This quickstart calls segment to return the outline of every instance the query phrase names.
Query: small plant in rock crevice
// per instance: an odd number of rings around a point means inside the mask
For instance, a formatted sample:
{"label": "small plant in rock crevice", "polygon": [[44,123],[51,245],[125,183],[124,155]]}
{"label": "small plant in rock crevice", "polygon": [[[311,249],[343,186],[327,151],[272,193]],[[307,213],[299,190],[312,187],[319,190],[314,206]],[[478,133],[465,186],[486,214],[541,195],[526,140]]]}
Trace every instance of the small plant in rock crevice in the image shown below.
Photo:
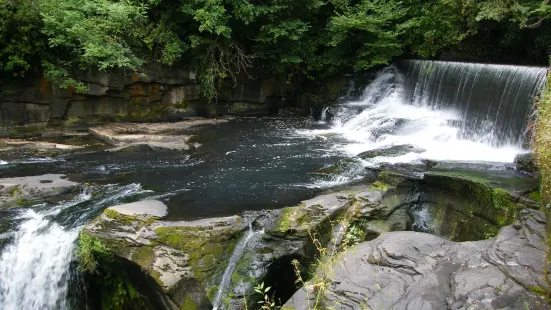
{"label": "small plant in rock crevice", "polygon": [[266,287],[264,286],[264,282],[261,283],[254,288],[255,293],[259,294],[262,298],[262,300],[258,301],[261,310],[277,310],[282,308],[278,305],[277,305],[274,297],[269,295],[269,293],[271,289],[271,287]]}
{"label": "small plant in rock crevice", "polygon": [[97,238],[87,234],[81,233],[78,242],[78,247],[75,253],[75,255],[79,264],[79,267],[82,271],[90,273],[97,273],[98,260],[97,259],[100,255],[102,258],[109,259],[112,257],[112,252]]}
{"label": "small plant in rock crevice", "polygon": [[[327,290],[331,283],[331,278],[334,274],[335,269],[338,265],[339,261],[346,252],[363,241],[363,232],[359,227],[352,225],[350,220],[346,219],[340,222],[340,227],[333,235],[327,246],[323,246],[320,240],[320,234],[309,231],[310,238],[317,252],[317,256],[313,266],[313,274],[311,279],[307,280],[302,277],[299,266],[298,260],[293,260],[292,262],[297,279],[296,283],[302,285],[306,293],[306,298],[308,310],[328,309],[330,306],[324,304],[324,297]],[[334,231],[334,224],[331,222],[332,231]]]}

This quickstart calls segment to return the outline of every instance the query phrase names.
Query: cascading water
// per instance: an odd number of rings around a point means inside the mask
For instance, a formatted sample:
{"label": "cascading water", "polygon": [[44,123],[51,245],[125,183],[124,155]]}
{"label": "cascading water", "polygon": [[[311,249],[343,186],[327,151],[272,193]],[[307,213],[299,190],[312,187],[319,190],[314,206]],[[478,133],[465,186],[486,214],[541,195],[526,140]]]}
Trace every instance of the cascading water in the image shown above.
{"label": "cascading water", "polygon": [[329,107],[324,107],[326,108],[323,108],[320,119],[321,122],[326,123],[328,120],[327,112],[328,112]]}
{"label": "cascading water", "polygon": [[458,114],[460,123],[459,137],[482,142],[497,146],[508,145],[520,146],[523,142],[526,123],[534,98],[543,87],[547,72],[547,68],[519,66],[432,61],[409,60],[396,63],[400,75],[403,101],[408,102],[416,106],[425,106],[440,110],[453,108]]}
{"label": "cascading water", "polygon": [[264,232],[262,231],[254,231],[250,222],[249,224],[249,228],[245,236],[239,241],[234,250],[227,266],[225,270],[221,281],[218,287],[218,291],[215,300],[213,304],[213,310],[218,310],[220,307],[222,298],[226,292],[229,285],[231,281],[231,277],[236,268],[239,261],[241,259],[247,248],[247,246],[252,238]]}
{"label": "cascading water", "polygon": [[423,159],[461,161],[512,162],[518,153],[523,152],[522,145],[528,116],[534,99],[543,86],[547,72],[546,68],[515,66],[407,60],[388,67],[367,87],[361,100],[338,106],[334,115],[331,128],[300,132],[309,135],[332,137],[336,135],[345,139],[334,147],[353,156],[365,151],[401,145],[416,145],[415,151],[399,156],[374,158],[368,162],[376,165],[382,162],[413,162]]}
{"label": "cascading water", "polygon": [[[19,309],[70,309],[68,302],[69,279],[71,275],[71,263],[74,259],[73,254],[76,239],[81,228],[98,210],[114,203],[125,197],[144,192],[138,184],[131,184],[126,186],[107,186],[102,188],[103,194],[99,195],[93,200],[90,190],[84,191],[72,201],[61,203],[53,207],[43,206],[38,206],[21,211],[15,220],[22,220],[10,244],[3,249],[0,255],[0,309],[12,310]],[[62,212],[71,209],[73,212]]]}

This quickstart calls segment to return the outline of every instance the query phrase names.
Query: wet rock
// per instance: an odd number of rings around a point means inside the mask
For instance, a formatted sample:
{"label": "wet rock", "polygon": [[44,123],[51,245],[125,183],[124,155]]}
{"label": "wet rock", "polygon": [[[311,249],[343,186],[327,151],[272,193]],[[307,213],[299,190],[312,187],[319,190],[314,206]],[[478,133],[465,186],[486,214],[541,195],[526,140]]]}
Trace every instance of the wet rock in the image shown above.
{"label": "wet rock", "polygon": [[347,210],[351,205],[354,200],[350,198],[347,193],[334,193],[316,197],[310,200],[305,201],[296,207],[288,207],[278,211],[277,220],[274,226],[267,230],[268,234],[289,239],[298,239],[308,237],[309,232],[318,227],[322,222],[326,222],[330,219],[334,218],[340,213]]}
{"label": "wet rock", "polygon": [[[334,273],[329,275],[330,282],[322,297],[322,304],[324,308],[336,307],[340,309],[498,309],[548,309],[547,302],[538,293],[550,290],[543,276],[546,259],[545,217],[540,211],[527,210],[522,212],[517,223],[503,228],[495,238],[481,241],[457,243],[428,234],[412,232],[397,232],[385,233],[375,240],[363,243],[345,253],[335,264]],[[316,294],[310,291],[308,295],[303,287],[285,305],[297,310],[309,309],[308,304],[313,305]]]}
{"label": "wet rock", "polygon": [[331,164],[311,172],[310,174],[322,176],[326,177],[349,176],[354,177],[363,175],[368,173],[364,164],[360,160],[352,158],[347,158],[339,161],[333,164]]}
{"label": "wet rock", "polygon": [[312,238],[316,238],[324,246],[329,244],[331,239],[339,237],[338,233],[343,225],[343,220],[352,218],[356,211],[362,208],[364,204],[356,198],[360,190],[349,190],[319,196],[303,202],[297,206],[276,210],[263,212],[252,221],[253,225],[263,227],[265,233],[253,240],[249,241],[246,252],[240,259],[234,272],[226,294],[226,298],[228,305],[227,309],[244,309],[243,296],[247,301],[250,308],[256,308],[259,295],[254,292],[255,283],[263,282],[273,287],[273,291],[281,298],[289,298],[294,292],[296,276],[291,260],[296,259],[303,262],[311,261],[316,253],[316,249],[312,243]]}
{"label": "wet rock", "polygon": [[150,218],[154,217],[161,218],[166,217],[167,213],[167,208],[165,204],[159,201],[155,200],[144,200],[136,202],[127,204],[117,205],[109,208],[106,210],[114,211],[122,215],[132,217],[141,216],[145,218]]}
{"label": "wet rock", "polygon": [[395,157],[404,155],[410,153],[422,153],[426,151],[413,145],[405,144],[407,145],[399,145],[393,146],[386,148],[377,149],[368,151],[358,154],[359,158],[366,159],[378,157]]}
{"label": "wet rock", "polygon": [[[174,222],[159,220],[165,210],[160,202],[148,201],[110,208],[84,228],[83,234],[95,237],[112,250],[116,259],[123,262],[115,270],[113,262],[101,261],[99,265],[104,271],[128,279],[130,274],[144,274],[151,283],[148,295],[176,307],[192,306],[207,310],[215,300],[224,273],[236,246],[242,240],[247,240],[246,250],[230,261],[237,262],[231,270],[229,282],[223,286],[221,304],[223,309],[245,309],[244,298],[252,309],[256,304],[259,295],[254,293],[254,285],[263,282],[272,287],[278,298],[290,298],[295,292],[296,271],[291,263],[295,259],[299,261],[299,272],[303,272],[319,253],[313,240],[320,246],[336,250],[345,242],[344,235],[354,229],[357,240],[378,240],[396,231],[416,230],[430,232],[439,236],[421,237],[421,244],[412,243],[405,239],[404,243],[395,245],[407,248],[413,244],[423,250],[422,241],[442,240],[443,244],[456,244],[452,240],[457,241],[486,239],[496,235],[499,228],[512,223],[520,212],[530,206],[521,201],[516,192],[501,188],[497,179],[486,180],[467,174],[444,171],[409,174],[388,169],[378,170],[376,182],[351,186],[345,190],[321,195],[291,207],[270,211],[245,213],[244,218],[234,217],[185,222]],[[392,253],[388,256],[400,261],[400,253]],[[146,280],[129,280],[138,287]],[[246,231],[249,222],[254,235]],[[130,272],[132,266],[137,266],[139,272]],[[410,232],[414,236],[429,236]],[[354,303],[351,308],[361,308]],[[429,242],[427,248],[434,246]]]}
{"label": "wet rock", "polygon": [[80,146],[49,142],[41,141],[34,141],[19,139],[0,139],[0,151],[12,151],[17,149],[22,150],[33,150],[41,152],[45,152],[53,150],[68,151],[72,151],[77,150],[84,149],[84,146]]}
{"label": "wet rock", "polygon": [[520,154],[515,157],[514,164],[516,170],[523,172],[532,174],[537,172],[537,165],[536,165],[534,157],[532,153],[527,153],[523,154]]}
{"label": "wet rock", "polygon": [[[106,260],[98,255],[100,272],[113,275],[123,279],[138,288],[142,288],[141,293],[148,297],[153,305],[164,305],[160,308],[170,309],[193,305],[198,309],[212,309],[211,300],[208,295],[208,288],[217,283],[236,244],[241,237],[246,226],[242,218],[238,216],[191,221],[164,221],[159,218],[166,215],[166,206],[160,201],[149,200],[115,206],[107,209],[83,229],[80,238],[93,238],[105,245],[116,260]],[[146,279],[137,279],[132,276],[138,267]]]}
{"label": "wet rock", "polygon": [[198,118],[193,120],[171,123],[119,123],[109,124],[89,129],[90,134],[116,147],[110,151],[119,151],[130,147],[143,146],[148,146],[153,149],[188,150],[194,146],[191,140],[191,135],[183,133],[194,127],[228,122],[228,120],[222,119],[204,119]]}
{"label": "wet rock", "polygon": [[6,209],[38,203],[51,199],[59,198],[64,195],[71,194],[79,184],[65,179],[63,175],[57,174],[48,174],[47,175],[11,178],[6,178],[0,179],[0,210]]}

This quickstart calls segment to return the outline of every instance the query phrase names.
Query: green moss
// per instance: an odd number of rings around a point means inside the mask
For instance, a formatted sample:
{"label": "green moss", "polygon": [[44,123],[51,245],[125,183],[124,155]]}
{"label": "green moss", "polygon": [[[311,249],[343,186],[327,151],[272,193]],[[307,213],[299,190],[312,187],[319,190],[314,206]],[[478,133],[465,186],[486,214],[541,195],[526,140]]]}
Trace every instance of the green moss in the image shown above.
{"label": "green moss", "polygon": [[23,206],[27,206],[32,204],[29,200],[25,198],[19,197],[20,198],[16,198],[16,204],[21,207]]}
{"label": "green moss", "polygon": [[160,278],[161,276],[160,272],[159,272],[155,270],[150,270],[150,272],[149,272],[151,276],[155,279],[158,284],[163,285],[164,285],[161,280]]}
{"label": "green moss", "polygon": [[147,269],[153,264],[153,249],[150,247],[145,246],[140,248],[139,248],[137,252],[132,256],[132,260],[142,267],[142,268]]}
{"label": "green moss", "polygon": [[493,206],[498,209],[502,211],[498,218],[498,223],[501,227],[512,224],[516,217],[516,213],[518,208],[517,204],[513,203],[511,195],[507,192],[501,189],[493,189]]}
{"label": "green moss", "polygon": [[389,186],[395,186],[400,183],[409,178],[409,177],[400,173],[392,171],[382,170],[384,171],[379,172],[378,176],[377,177],[378,181]]}
{"label": "green moss", "polygon": [[120,213],[112,209],[107,209],[102,213],[104,214],[109,218],[114,220],[124,225],[130,225],[134,222],[139,221],[141,221],[135,217],[127,216]]}
{"label": "green moss", "polygon": [[311,206],[307,208],[303,202],[300,206],[283,208],[277,221],[271,231],[272,234],[283,236],[289,236],[298,238],[307,237],[308,235],[308,231],[321,225],[319,220],[320,216],[324,216],[324,212],[322,206]]}
{"label": "green moss", "polygon": [[541,193],[538,189],[538,191],[534,191],[527,194],[527,197],[532,200],[534,201],[541,202]]}
{"label": "green moss", "polygon": [[264,247],[259,249],[258,248],[257,253],[262,254],[270,254],[274,252],[274,249],[273,249],[269,247]]}
{"label": "green moss", "polygon": [[180,250],[187,254],[195,277],[199,280],[205,282],[211,278],[221,266],[220,263],[230,256],[237,242],[241,236],[241,233],[232,228],[214,229],[210,227],[161,227],[156,229],[156,233],[159,238],[158,242]]}
{"label": "green moss", "polygon": [[537,165],[540,172],[541,186],[541,202],[544,207],[551,203],[551,74],[548,74],[546,86],[544,89],[540,98],[537,102],[538,114],[538,118],[534,128],[535,128],[534,137],[535,135],[534,143],[532,144]]}
{"label": "green moss", "polygon": [[20,188],[21,187],[17,186],[15,187],[9,191],[9,195],[14,198],[16,198],[20,192]]}
{"label": "green moss", "polygon": [[333,164],[323,167],[312,172],[310,173],[312,174],[327,175],[335,175],[347,170],[353,165],[358,163],[358,160],[351,158],[347,158],[339,161]]}
{"label": "green moss", "polygon": [[286,232],[291,229],[292,229],[293,225],[292,216],[295,210],[295,207],[287,207],[282,209],[280,216],[275,226],[275,230],[279,231],[280,232]]}
{"label": "green moss", "polygon": [[109,218],[123,225],[131,225],[135,223],[138,223],[142,225],[151,224],[160,218],[155,217],[154,216],[146,218],[142,218],[135,216],[131,216],[122,214],[112,209],[107,209],[102,213],[104,214]]}
{"label": "green moss", "polygon": [[183,310],[196,310],[198,309],[198,305],[197,304],[189,294],[187,294],[184,299],[181,305],[180,309]]}
{"label": "green moss", "polygon": [[212,286],[210,286],[207,290],[207,295],[208,299],[212,302],[214,302],[215,299],[218,292],[219,287],[216,285]]}
{"label": "green moss", "polygon": [[538,286],[528,286],[528,290],[536,294],[541,295],[545,297],[547,297],[547,293],[548,293],[545,289]]}
{"label": "green moss", "polygon": [[377,190],[384,191],[388,190],[389,187],[388,184],[384,183],[380,181],[377,181],[375,182],[369,186],[369,190]]}

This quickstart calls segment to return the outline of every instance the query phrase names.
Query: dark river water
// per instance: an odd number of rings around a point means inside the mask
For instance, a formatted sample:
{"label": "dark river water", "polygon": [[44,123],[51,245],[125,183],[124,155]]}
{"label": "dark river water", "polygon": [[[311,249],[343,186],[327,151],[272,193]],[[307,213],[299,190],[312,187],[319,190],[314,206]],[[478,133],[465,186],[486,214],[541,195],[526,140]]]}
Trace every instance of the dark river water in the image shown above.
{"label": "dark river water", "polygon": [[319,178],[308,173],[343,157],[338,151],[331,151],[331,141],[323,137],[314,137],[297,134],[297,130],[320,129],[328,126],[305,118],[284,118],[272,117],[236,119],[226,123],[196,129],[197,139],[201,145],[196,151],[187,152],[177,151],[156,151],[144,148],[137,150],[112,153],[103,151],[46,159],[7,160],[8,164],[0,166],[0,177],[7,177],[35,175],[50,173],[66,174],[74,181],[98,184],[115,184],[125,185],[136,183],[151,191],[150,195],[158,197],[169,205],[169,219],[190,219],[238,214],[245,210],[258,210],[295,204],[301,200],[311,197],[329,184],[320,183]]}

